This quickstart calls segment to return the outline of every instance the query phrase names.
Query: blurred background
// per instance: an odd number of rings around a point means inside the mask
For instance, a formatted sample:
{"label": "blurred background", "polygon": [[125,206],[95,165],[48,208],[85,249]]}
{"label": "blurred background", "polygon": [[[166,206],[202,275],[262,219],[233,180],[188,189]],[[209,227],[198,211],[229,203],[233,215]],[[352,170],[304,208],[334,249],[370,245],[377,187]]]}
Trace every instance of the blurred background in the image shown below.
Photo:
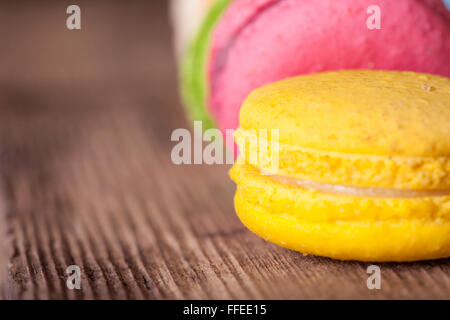
{"label": "blurred background", "polygon": [[[217,232],[227,233],[241,227],[234,215],[232,205],[233,187],[226,174],[227,168],[177,167],[170,160],[171,134],[174,129],[190,127],[179,104],[175,52],[172,41],[168,1],[162,0],[115,0],[75,1],[81,9],[81,30],[67,30],[66,25],[66,9],[74,1],[0,1],[0,205],[0,242],[4,248],[0,257],[0,296],[7,298],[34,299],[61,298],[198,298],[209,296],[199,284],[206,276],[189,265],[202,265],[197,261],[203,255],[191,254],[197,249],[199,236]],[[71,291],[66,288],[66,266],[79,265],[83,271],[83,291]],[[215,221],[209,220],[206,227],[192,221],[200,221],[213,211]],[[214,194],[218,194],[214,201],[202,201]],[[234,223],[223,223],[231,218]]]}
{"label": "blurred background", "polygon": [[171,39],[168,15],[167,1],[131,1],[125,5],[123,1],[76,1],[82,12],[82,30],[67,30],[66,25],[66,9],[73,1],[13,1],[1,1],[2,36],[1,67],[2,82],[7,79],[7,83],[36,84],[58,83],[65,85],[89,81],[91,85],[105,84],[105,80],[122,83],[152,81],[154,73],[160,75],[159,83],[163,85],[172,80],[169,76],[174,76]]}
{"label": "blurred background", "polygon": [[[325,258],[307,256],[277,247],[253,235],[238,221],[233,208],[234,187],[227,175],[228,166],[174,166],[170,159],[171,148],[170,135],[175,128],[190,128],[179,101],[176,62],[192,33],[192,29],[172,42],[171,15],[195,28],[203,12],[191,21],[185,9],[170,11],[169,2],[164,0],[76,0],[81,9],[81,30],[68,30],[66,9],[73,1],[10,1],[0,0],[0,299],[253,299],[350,298],[448,298],[449,261],[406,264],[386,264],[383,269],[383,292],[367,291],[366,263],[332,261]],[[76,264],[81,270],[82,290],[68,290],[66,268]],[[184,30],[183,23],[176,28]]]}

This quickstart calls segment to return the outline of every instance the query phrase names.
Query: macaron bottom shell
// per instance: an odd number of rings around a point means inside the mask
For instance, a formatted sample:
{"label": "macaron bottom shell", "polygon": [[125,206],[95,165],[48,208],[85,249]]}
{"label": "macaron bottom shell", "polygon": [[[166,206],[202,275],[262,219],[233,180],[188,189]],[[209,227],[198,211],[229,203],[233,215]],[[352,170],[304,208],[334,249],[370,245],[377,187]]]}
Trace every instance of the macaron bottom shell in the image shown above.
{"label": "macaron bottom shell", "polygon": [[[378,262],[403,262],[445,258],[450,256],[450,206],[449,197],[437,197],[441,199],[420,198],[402,199],[373,199],[378,202],[377,211],[367,212],[363,209],[368,199],[364,197],[345,197],[328,194],[323,196],[336,202],[335,209],[310,196],[310,190],[285,186],[272,180],[267,176],[258,175],[247,165],[235,165],[230,174],[239,186],[235,198],[235,208],[239,218],[246,227],[257,235],[280,246],[307,254],[311,254],[341,260],[352,260]],[[296,199],[291,197],[295,194],[303,193],[303,210],[295,205]],[[339,210],[343,200],[352,203],[353,209],[346,206],[346,214]],[[266,194],[261,190],[270,190]],[[401,203],[403,208],[396,208]],[[434,202],[438,205],[427,205]],[[241,181],[247,181],[244,186]],[[278,197],[273,195],[279,193]]]}

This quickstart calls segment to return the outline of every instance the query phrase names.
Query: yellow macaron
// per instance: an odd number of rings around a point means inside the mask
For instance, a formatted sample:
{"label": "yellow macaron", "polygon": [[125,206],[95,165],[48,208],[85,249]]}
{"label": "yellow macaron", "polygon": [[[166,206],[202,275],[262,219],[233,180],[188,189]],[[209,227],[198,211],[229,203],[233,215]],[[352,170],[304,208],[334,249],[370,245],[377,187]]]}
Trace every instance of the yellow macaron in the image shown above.
{"label": "yellow macaron", "polygon": [[[229,173],[238,186],[235,201],[236,210],[243,223],[256,234],[281,246],[302,252],[344,260],[379,261],[410,261],[450,257],[450,78],[410,72],[378,71],[340,71],[290,78],[258,89],[251,93],[242,106],[240,114],[240,127],[236,133],[236,140],[241,150],[241,157]],[[257,136],[259,148],[250,148],[248,136]],[[276,134],[261,134],[268,131]]]}

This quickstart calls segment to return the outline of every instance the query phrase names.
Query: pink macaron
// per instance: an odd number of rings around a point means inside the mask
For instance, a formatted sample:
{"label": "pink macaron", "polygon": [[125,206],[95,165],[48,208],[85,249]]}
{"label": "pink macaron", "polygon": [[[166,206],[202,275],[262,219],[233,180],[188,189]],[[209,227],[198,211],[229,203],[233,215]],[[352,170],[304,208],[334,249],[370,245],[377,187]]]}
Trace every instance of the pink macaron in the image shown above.
{"label": "pink macaron", "polygon": [[255,88],[287,77],[331,70],[350,69],[368,69],[405,70],[442,75],[450,77],[450,13],[441,0],[241,0],[233,0],[227,7],[212,32],[210,43],[206,74],[207,95],[205,105],[209,105],[209,112],[222,130],[237,128],[239,109],[244,99]]}

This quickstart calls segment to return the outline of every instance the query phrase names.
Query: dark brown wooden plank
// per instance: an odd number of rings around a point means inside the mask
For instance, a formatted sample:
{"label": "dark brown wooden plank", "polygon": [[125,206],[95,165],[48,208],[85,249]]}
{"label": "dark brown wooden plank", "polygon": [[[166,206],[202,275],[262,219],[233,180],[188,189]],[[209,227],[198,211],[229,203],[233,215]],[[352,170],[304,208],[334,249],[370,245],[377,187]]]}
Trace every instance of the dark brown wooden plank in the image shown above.
{"label": "dark brown wooden plank", "polygon": [[[382,290],[370,291],[366,286],[368,263],[340,262],[301,254],[277,247],[254,236],[241,225],[234,213],[233,200],[234,187],[227,175],[228,166],[174,166],[170,160],[172,129],[189,126],[178,101],[175,64],[172,57],[165,1],[134,1],[81,1],[85,22],[82,31],[72,33],[64,29],[65,5],[57,1],[19,1],[2,4],[1,21],[15,30],[14,34],[0,27],[3,48],[0,52],[0,179],[1,184],[0,239],[5,248],[0,257],[0,280],[3,297],[25,299],[208,299],[236,298],[240,299],[389,298],[450,298],[450,260],[401,264],[382,264]],[[72,263],[82,268],[82,290],[67,290],[65,269]]]}

